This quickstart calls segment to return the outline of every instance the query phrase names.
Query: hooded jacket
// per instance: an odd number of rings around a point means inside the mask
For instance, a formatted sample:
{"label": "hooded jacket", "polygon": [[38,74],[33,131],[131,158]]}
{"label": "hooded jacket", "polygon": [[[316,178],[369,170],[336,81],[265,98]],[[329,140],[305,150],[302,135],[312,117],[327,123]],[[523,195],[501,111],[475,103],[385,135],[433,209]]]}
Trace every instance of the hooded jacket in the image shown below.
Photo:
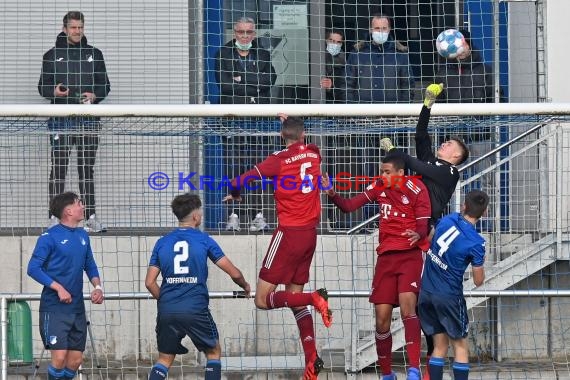
{"label": "hooded jacket", "polygon": [[[68,42],[66,33],[62,32],[57,36],[55,46],[43,55],[42,70],[38,85],[38,90],[41,96],[51,101],[52,104],[81,104],[81,94],[85,92],[95,93],[96,98],[94,103],[99,103],[110,93],[110,85],[102,52],[98,49],[88,44],[85,35],[79,44],[75,45]],[[54,97],[54,90],[56,85],[61,83],[69,89],[69,97]]]}
{"label": "hooded jacket", "polygon": [[275,71],[271,63],[270,53],[262,48],[258,47],[256,39],[252,41],[252,46],[246,57],[241,57],[238,52],[235,46],[235,40],[232,40],[219,49],[216,59],[216,79],[220,88],[220,103],[225,104],[266,104],[270,103],[271,97],[271,86],[275,83],[276,77]]}
{"label": "hooded jacket", "polygon": [[445,88],[441,98],[449,103],[490,103],[494,102],[494,94],[492,70],[489,66],[484,64],[478,51],[472,50],[471,54],[464,60],[451,59],[446,61],[444,65],[440,66],[436,74],[436,79],[435,83],[445,83]]}
{"label": "hooded jacket", "polygon": [[414,79],[410,72],[408,53],[398,52],[394,41],[390,39],[380,46],[369,41],[364,44],[361,49],[352,51],[347,61],[347,98],[348,102],[365,103],[406,103],[413,100]]}

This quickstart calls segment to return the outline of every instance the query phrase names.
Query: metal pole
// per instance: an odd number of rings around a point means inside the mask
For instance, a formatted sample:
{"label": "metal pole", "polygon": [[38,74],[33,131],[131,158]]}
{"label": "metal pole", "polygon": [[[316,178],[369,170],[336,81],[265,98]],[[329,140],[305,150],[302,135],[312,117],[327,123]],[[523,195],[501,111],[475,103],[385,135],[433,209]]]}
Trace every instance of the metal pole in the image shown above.
{"label": "metal pole", "polygon": [[563,175],[562,168],[563,164],[562,160],[564,149],[563,137],[560,129],[557,129],[556,148],[556,192],[555,197],[556,211],[556,258],[562,258],[562,216],[564,208],[563,207],[562,197],[563,193]]}
{"label": "metal pole", "polygon": [[8,356],[7,349],[8,351],[7,338],[8,323],[7,316],[7,297],[2,297],[0,301],[0,312],[1,314],[0,319],[2,340],[1,342],[2,354],[1,352],[2,370],[2,374],[1,376],[2,380],[7,380],[8,366]]}
{"label": "metal pole", "polygon": [[196,71],[197,87],[196,100],[197,104],[204,104],[204,87],[205,83],[204,78],[204,47],[204,14],[203,16],[204,8],[203,0],[196,0],[195,22],[197,39],[196,40]]}

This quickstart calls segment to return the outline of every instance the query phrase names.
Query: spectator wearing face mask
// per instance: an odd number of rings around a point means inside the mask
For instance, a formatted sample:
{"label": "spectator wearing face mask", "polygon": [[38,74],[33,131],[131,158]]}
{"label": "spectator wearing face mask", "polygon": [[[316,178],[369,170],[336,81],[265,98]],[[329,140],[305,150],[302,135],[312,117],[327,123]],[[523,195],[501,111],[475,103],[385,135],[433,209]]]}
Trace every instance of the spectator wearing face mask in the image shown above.
{"label": "spectator wearing face mask", "polygon": [[254,20],[248,17],[242,17],[234,24],[234,39],[230,41],[219,50],[216,61],[216,78],[220,88],[220,104],[267,104],[271,102],[271,89],[276,79],[276,74],[271,61],[270,53],[257,45],[255,24]]}
{"label": "spectator wearing face mask", "polygon": [[352,51],[347,61],[347,101],[357,103],[410,103],[413,99],[414,80],[411,74],[408,53],[396,49],[396,43],[390,34],[391,30],[391,23],[388,17],[382,14],[374,14],[370,21],[370,40],[362,45],[360,49]]}
{"label": "spectator wearing face mask", "polygon": [[346,103],[346,82],[345,75],[346,57],[344,52],[342,52],[342,46],[344,42],[344,36],[342,32],[337,30],[329,30],[326,34],[325,76],[321,80],[320,84],[322,88],[326,90],[326,103]]}

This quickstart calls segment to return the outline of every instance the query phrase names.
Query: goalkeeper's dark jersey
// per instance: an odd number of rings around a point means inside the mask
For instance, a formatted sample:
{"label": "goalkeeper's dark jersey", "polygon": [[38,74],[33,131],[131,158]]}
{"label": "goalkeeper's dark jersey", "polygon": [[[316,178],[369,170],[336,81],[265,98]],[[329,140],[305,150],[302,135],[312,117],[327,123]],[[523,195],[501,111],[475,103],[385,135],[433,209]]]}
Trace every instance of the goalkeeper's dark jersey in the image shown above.
{"label": "goalkeeper's dark jersey", "polygon": [[148,265],[160,268],[162,280],[158,302],[158,313],[195,313],[207,308],[209,303],[209,297],[207,285],[208,272],[207,259],[215,263],[225,255],[219,246],[209,235],[194,228],[178,228],[159,239],[155,245]]}
{"label": "goalkeeper's dark jersey", "polygon": [[[433,150],[432,142],[427,130],[430,117],[430,109],[423,105],[417,125],[415,137],[416,143],[416,151],[417,159],[400,151],[394,153],[401,156],[406,161],[406,167],[422,177],[421,178],[428,190],[431,203],[431,215],[433,223],[437,222],[443,215],[446,207],[455,191],[456,186],[459,179],[459,172],[455,166],[446,161],[439,159],[434,155]],[[389,154],[393,154],[392,150]]]}

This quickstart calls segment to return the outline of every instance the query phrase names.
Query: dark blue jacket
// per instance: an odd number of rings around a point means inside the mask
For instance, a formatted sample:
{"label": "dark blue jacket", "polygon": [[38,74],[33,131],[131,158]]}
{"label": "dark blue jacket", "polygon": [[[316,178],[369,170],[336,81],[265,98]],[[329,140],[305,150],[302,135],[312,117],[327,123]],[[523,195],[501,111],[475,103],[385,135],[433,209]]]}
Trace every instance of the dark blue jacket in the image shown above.
{"label": "dark blue jacket", "polygon": [[413,98],[414,80],[410,73],[409,60],[407,53],[396,51],[394,40],[389,40],[381,46],[370,42],[365,43],[361,49],[352,51],[349,56],[346,69],[347,73],[347,98],[349,102],[362,103],[409,103]]}

